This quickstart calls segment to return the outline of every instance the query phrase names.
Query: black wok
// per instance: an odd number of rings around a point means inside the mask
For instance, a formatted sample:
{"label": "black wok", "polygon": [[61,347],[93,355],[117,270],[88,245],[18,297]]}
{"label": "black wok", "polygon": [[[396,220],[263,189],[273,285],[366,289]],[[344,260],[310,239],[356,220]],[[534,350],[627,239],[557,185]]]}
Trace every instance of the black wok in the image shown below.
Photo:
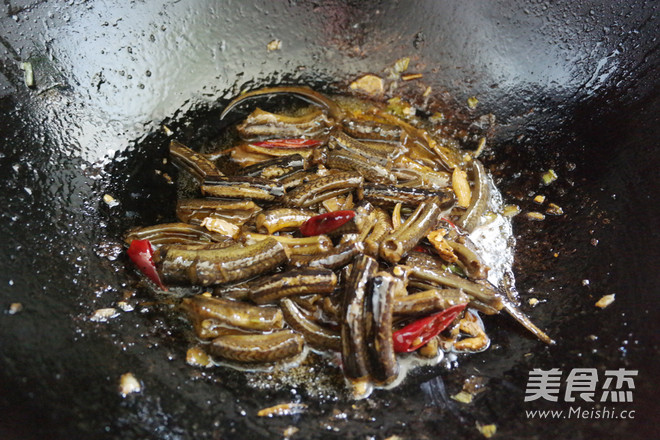
{"label": "black wok", "polygon": [[[2,180],[0,227],[0,439],[65,438],[280,438],[288,425],[300,429],[292,438],[482,438],[474,425],[496,423],[498,438],[657,438],[658,294],[659,99],[657,2],[406,1],[380,2],[236,1],[54,2],[5,0],[0,20],[0,173]],[[509,201],[531,209],[530,193],[542,191],[567,213],[538,224],[516,217],[518,287],[526,311],[559,342],[546,348],[503,317],[486,320],[495,345],[489,351],[460,360],[457,369],[422,368],[395,391],[380,391],[364,402],[309,397],[303,389],[250,389],[243,374],[223,369],[200,371],[185,364],[185,326],[143,291],[128,299],[140,306],[103,324],[88,320],[97,308],[113,306],[131,291],[135,275],[121,252],[120,235],[130,225],[151,223],[171,217],[173,189],[155,170],[175,172],[162,164],[168,139],[158,129],[166,122],[181,140],[198,149],[221,132],[217,119],[223,105],[241,90],[277,83],[305,84],[330,91],[362,71],[378,73],[404,55],[442,103],[464,109],[467,97],[478,96],[478,112],[498,115],[496,139],[486,161]],[[558,402],[523,402],[528,374],[533,368],[570,370],[582,368],[638,370],[633,402],[610,405],[636,413],[634,419],[528,419],[525,410],[570,409],[562,394]],[[259,408],[289,401],[307,402],[308,412],[294,417],[257,418]],[[486,389],[468,406],[450,399],[470,374],[486,378]],[[143,392],[122,398],[117,391],[119,376],[129,370],[143,382]],[[539,176],[552,167],[561,178],[547,189],[539,187]],[[597,299],[615,292],[617,301],[603,311],[593,306]],[[34,84],[27,88],[20,62],[29,62],[34,70]],[[278,38],[282,49],[268,52],[265,45]],[[109,193],[121,204],[112,208],[102,201]],[[24,308],[14,315],[5,311],[16,301]],[[543,300],[535,309],[525,305],[530,296]],[[581,402],[582,409],[595,410],[600,404]]]}

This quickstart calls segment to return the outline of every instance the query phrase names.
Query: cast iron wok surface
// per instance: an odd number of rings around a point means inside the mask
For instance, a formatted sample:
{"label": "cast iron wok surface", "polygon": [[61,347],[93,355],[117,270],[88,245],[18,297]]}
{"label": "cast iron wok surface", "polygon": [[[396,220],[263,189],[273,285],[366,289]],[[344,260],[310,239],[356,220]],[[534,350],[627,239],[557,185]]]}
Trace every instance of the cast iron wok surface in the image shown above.
{"label": "cast iron wok surface", "polygon": [[[496,423],[496,438],[657,438],[658,310],[657,306],[659,161],[657,13],[655,3],[494,2],[304,2],[207,2],[201,1],[123,4],[94,1],[62,6],[38,2],[6,2],[0,21],[0,174],[3,184],[0,196],[0,438],[159,438],[170,439],[281,438],[289,425],[300,429],[292,438],[483,438],[474,425]],[[494,344],[486,353],[460,358],[456,369],[421,368],[395,391],[378,391],[368,400],[353,402],[330,396],[313,398],[303,389],[250,389],[243,374],[221,368],[201,371],[185,364],[186,327],[167,306],[156,304],[148,291],[134,288],[136,276],[121,249],[121,235],[128,226],[166,220],[173,214],[173,188],[154,170],[177,173],[163,163],[168,140],[157,128],[166,122],[181,140],[199,149],[223,130],[216,122],[223,105],[240,90],[278,83],[303,84],[331,91],[362,71],[378,72],[407,55],[444,102],[460,108],[468,96],[479,96],[478,112],[497,114],[500,126],[494,148],[485,159],[509,202],[533,210],[530,194],[541,191],[567,213],[538,224],[515,218],[517,286],[526,311],[559,342],[555,347],[542,346],[504,316],[485,320]],[[569,408],[568,402],[523,402],[527,376],[532,368],[639,369],[633,402],[615,406],[636,411],[635,420],[527,419],[525,410]],[[470,374],[486,378],[486,388],[469,406],[450,400]],[[258,409],[291,400],[308,404],[308,412],[292,417],[258,418]],[[102,324],[88,320],[96,308],[114,306],[125,294],[136,308]],[[120,375],[130,371],[144,384],[142,393],[121,397],[117,389]],[[35,69],[35,87],[26,88],[19,63],[30,60]],[[561,178],[547,189],[539,185],[540,175],[552,167]],[[598,297],[616,292],[616,301],[604,311],[593,306]],[[265,45],[279,37],[283,49],[269,54]],[[12,302],[21,302],[24,310],[14,315],[5,312]],[[105,193],[121,202],[111,209],[102,200]],[[525,305],[531,296],[543,300],[535,309]]]}

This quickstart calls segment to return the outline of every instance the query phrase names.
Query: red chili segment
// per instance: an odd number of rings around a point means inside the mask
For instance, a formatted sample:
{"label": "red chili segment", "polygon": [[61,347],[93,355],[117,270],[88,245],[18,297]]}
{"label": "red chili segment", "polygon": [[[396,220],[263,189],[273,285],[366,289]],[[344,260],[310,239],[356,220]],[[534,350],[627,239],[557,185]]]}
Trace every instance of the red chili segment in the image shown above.
{"label": "red chili segment", "polygon": [[454,230],[459,231],[459,228],[451,221],[445,217],[441,217],[441,221],[442,220],[449,224]]}
{"label": "red chili segment", "polygon": [[416,245],[412,250],[412,251],[417,252],[428,254],[432,254],[432,251],[427,246],[421,245]]}
{"label": "red chili segment", "polygon": [[153,249],[149,240],[132,240],[129,248],[127,252],[130,258],[140,271],[163,290],[168,290],[162,282],[153,261]]}
{"label": "red chili segment", "polygon": [[352,219],[355,215],[355,211],[349,210],[344,210],[340,211],[335,211],[326,213],[311,217],[300,227],[300,231],[303,236],[314,236],[328,233],[340,227]]}
{"label": "red chili segment", "polygon": [[393,333],[394,348],[395,352],[412,352],[423,346],[442,331],[448,327],[451,323],[464,309],[467,304],[461,304],[450,307],[447,309],[411,323]]}
{"label": "red chili segment", "polygon": [[252,145],[259,147],[272,148],[311,148],[320,145],[322,141],[313,139],[293,138],[295,139],[272,139],[264,141],[257,142],[253,142]]}

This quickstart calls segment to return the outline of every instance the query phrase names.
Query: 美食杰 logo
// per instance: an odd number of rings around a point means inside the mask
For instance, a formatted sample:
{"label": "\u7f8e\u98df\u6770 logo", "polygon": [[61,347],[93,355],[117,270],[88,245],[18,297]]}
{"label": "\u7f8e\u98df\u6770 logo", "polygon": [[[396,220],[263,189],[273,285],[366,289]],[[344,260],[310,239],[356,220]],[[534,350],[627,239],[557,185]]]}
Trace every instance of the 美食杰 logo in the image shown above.
{"label": "\u7f8e\u98df\u6770 logo", "polygon": [[595,368],[574,368],[564,374],[562,370],[555,368],[546,370],[535,368],[529,372],[525,393],[524,402],[532,402],[542,400],[553,402],[565,402],[577,405],[579,403],[594,404],[588,407],[580,406],[572,406],[567,410],[527,410],[527,418],[602,418],[617,419],[634,418],[635,410],[628,408],[621,409],[607,404],[633,403],[634,379],[638,374],[638,370],[629,370],[621,368],[614,370],[606,370],[601,373]]}

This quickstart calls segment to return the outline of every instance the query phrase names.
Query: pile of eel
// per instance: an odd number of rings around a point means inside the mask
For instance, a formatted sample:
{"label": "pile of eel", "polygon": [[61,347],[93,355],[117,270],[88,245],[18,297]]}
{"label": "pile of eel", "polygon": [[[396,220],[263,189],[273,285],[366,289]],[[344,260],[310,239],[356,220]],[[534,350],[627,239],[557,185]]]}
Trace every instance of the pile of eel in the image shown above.
{"label": "pile of eel", "polygon": [[[459,142],[450,138],[434,138],[425,128],[372,102],[350,107],[306,87],[272,87],[245,93],[230,103],[220,118],[224,118],[238,105],[273,95],[294,95],[310,104],[297,112],[271,113],[257,108],[235,127],[241,141],[219,152],[202,154],[173,139],[168,150],[172,161],[183,173],[189,173],[198,183],[195,196],[177,200],[177,222],[131,229],[125,237],[130,258],[157,289],[192,287],[179,302],[209,356],[219,363],[247,368],[300,362],[310,349],[339,364],[356,397],[364,396],[374,387],[387,387],[401,377],[403,360],[411,356],[436,359],[445,352],[481,351],[490,344],[478,313],[492,315],[505,311],[541,340],[554,343],[517,308],[515,301],[487,280],[488,270],[468,235],[483,223],[490,195],[487,171],[477,158],[459,148]],[[235,166],[231,176],[222,171],[216,159],[226,155]]]}

